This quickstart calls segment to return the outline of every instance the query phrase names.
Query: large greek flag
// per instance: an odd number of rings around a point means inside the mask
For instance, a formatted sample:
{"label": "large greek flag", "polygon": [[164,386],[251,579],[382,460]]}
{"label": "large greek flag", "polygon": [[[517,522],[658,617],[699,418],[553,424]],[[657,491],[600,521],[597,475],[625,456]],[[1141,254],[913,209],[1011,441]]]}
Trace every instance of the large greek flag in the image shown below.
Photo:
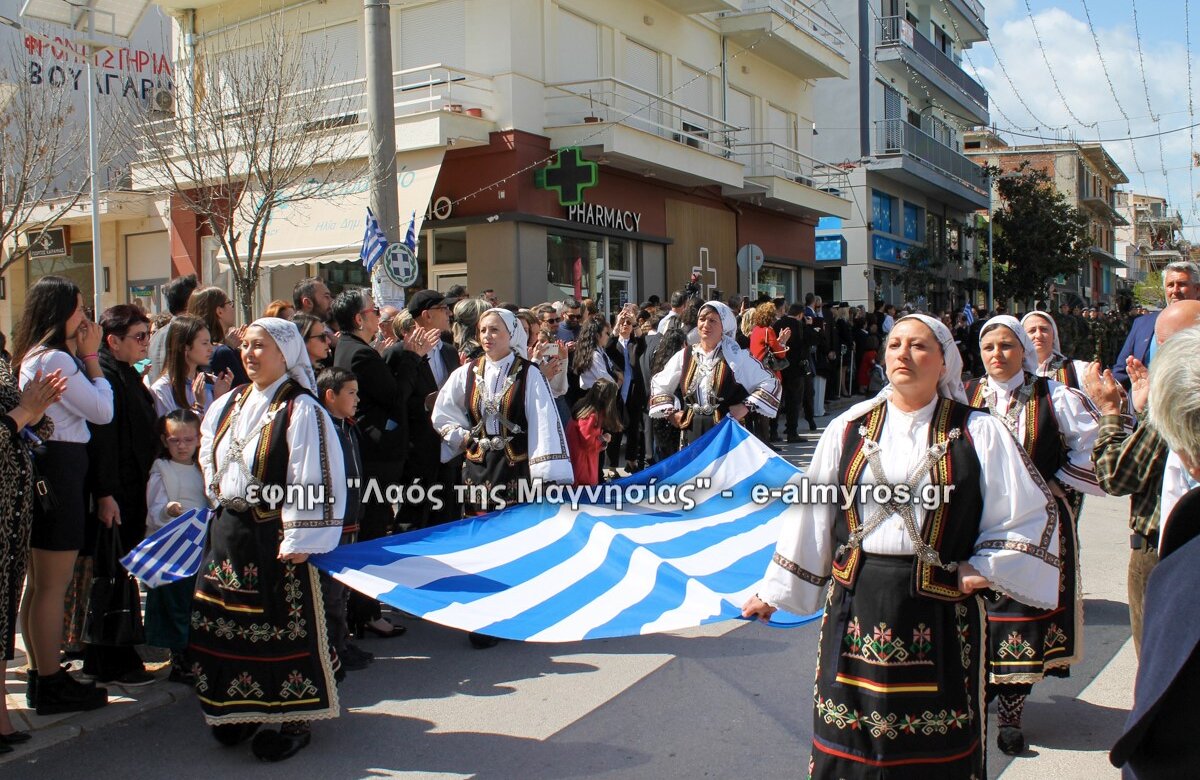
{"label": "large greek flag", "polygon": [[[787,513],[779,498],[756,505],[750,498],[756,484],[775,488],[799,480],[800,472],[732,420],[725,420],[679,454],[616,483],[628,497],[644,493],[641,503],[624,505],[584,500],[577,507],[547,502],[518,505],[490,515],[340,548],[311,561],[357,591],[427,620],[458,629],[516,640],[559,642],[670,631],[739,617],[741,604],[754,590],[766,570]],[[801,618],[778,613],[772,623],[794,626],[817,616]]]}
{"label": "large greek flag", "polygon": [[121,560],[122,565],[133,575],[150,587],[155,587],[182,579],[196,573],[199,567],[210,512],[208,508],[189,509],[140,543]]}

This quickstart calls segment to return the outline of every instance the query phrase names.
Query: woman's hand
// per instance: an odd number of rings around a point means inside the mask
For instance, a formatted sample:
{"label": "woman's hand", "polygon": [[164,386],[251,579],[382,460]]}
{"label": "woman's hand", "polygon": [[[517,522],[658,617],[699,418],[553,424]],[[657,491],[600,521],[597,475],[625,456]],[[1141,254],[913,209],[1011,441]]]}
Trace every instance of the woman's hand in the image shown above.
{"label": "woman's hand", "polygon": [[[213,394],[214,400],[222,396],[231,390],[234,377],[231,369],[227,369],[217,376],[213,384]],[[201,398],[198,394],[197,399]]]}
{"label": "woman's hand", "polygon": [[167,516],[172,517],[179,517],[184,511],[182,504],[176,501],[172,501],[167,503],[164,510]]}
{"label": "woman's hand", "polygon": [[23,427],[41,419],[49,406],[57,402],[65,391],[67,384],[67,380],[62,374],[61,369],[44,376],[39,370],[35,375],[33,379],[22,389],[18,409],[23,410],[29,419],[17,427]]}
{"label": "woman's hand", "polygon": [[992,583],[970,564],[964,561],[959,563],[957,569],[959,589],[962,593],[969,595],[979,590],[984,590],[992,587]]}
{"label": "woman's hand", "polygon": [[100,346],[102,338],[102,330],[97,324],[85,318],[79,326],[76,336],[76,356],[83,360],[86,356],[96,354]]}
{"label": "woman's hand", "polygon": [[750,619],[760,619],[767,622],[778,609],[765,603],[756,595],[749,598],[742,607],[742,617]]}
{"label": "woman's hand", "polygon": [[191,389],[197,406],[203,408],[206,398],[206,390],[207,376],[205,372],[199,371],[193,379]]}
{"label": "woman's hand", "polygon": [[777,341],[782,345],[786,345],[792,336],[792,332],[790,327],[786,327],[779,333],[777,337]]}
{"label": "woman's hand", "polygon": [[686,413],[682,410],[677,410],[671,414],[670,419],[671,423],[677,428],[682,429],[685,427]]}
{"label": "woman's hand", "polygon": [[1149,370],[1141,361],[1131,355],[1127,360],[1126,365],[1127,373],[1131,382],[1131,398],[1135,412],[1140,413],[1146,409],[1149,393]]}
{"label": "woman's hand", "polygon": [[277,556],[279,560],[288,563],[297,564],[304,564],[308,559],[309,555],[306,553],[281,553]]}
{"label": "woman's hand", "polygon": [[248,326],[242,325],[228,331],[225,338],[225,345],[237,350],[240,346]]}
{"label": "woman's hand", "polygon": [[744,404],[737,404],[729,408],[729,416],[740,423],[749,413],[749,407]]}
{"label": "woman's hand", "polygon": [[99,497],[97,504],[98,520],[107,528],[111,528],[121,525],[120,511],[114,497],[110,496]]}
{"label": "woman's hand", "polygon": [[415,325],[406,335],[403,343],[406,351],[410,351],[422,358],[429,354],[440,342],[440,333],[437,328],[423,328]]}

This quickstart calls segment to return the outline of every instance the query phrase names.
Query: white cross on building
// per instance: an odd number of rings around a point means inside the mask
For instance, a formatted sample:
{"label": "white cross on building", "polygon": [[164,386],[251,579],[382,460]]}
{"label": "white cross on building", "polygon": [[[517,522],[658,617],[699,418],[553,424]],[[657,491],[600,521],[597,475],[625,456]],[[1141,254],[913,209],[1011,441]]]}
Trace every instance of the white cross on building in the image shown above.
{"label": "white cross on building", "polygon": [[[693,274],[697,273],[701,275],[701,283],[704,285],[705,291],[704,297],[706,301],[712,299],[713,290],[718,289],[717,274],[717,269],[710,265],[710,253],[708,247],[703,247],[699,248],[700,264],[691,268]],[[712,273],[712,283],[708,284],[704,279],[704,275]]]}

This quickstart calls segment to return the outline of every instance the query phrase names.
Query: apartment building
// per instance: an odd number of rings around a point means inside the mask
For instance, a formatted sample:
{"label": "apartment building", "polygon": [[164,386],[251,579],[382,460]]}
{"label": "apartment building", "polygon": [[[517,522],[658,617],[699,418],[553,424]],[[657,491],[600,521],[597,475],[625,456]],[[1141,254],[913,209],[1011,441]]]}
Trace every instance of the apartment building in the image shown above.
{"label": "apartment building", "polygon": [[[397,158],[403,224],[412,212],[425,216],[419,238],[420,286],[492,288],[504,299],[533,303],[572,294],[595,297],[606,310],[682,287],[693,270],[701,273],[707,293],[766,293],[791,299],[812,288],[818,266],[815,233],[820,218],[848,219],[854,210],[845,169],[824,163],[814,154],[815,84],[850,77],[853,46],[836,23],[799,0],[440,0],[391,3]],[[196,78],[220,89],[222,47],[230,29],[252,42],[255,28],[279,20],[329,57],[338,82],[328,88],[352,99],[353,112],[337,119],[346,132],[366,132],[364,31],[361,4],[348,0],[299,0],[280,9],[234,1],[164,0],[159,5],[175,19],[175,80],[187,84],[187,69],[200,64]],[[365,179],[333,202],[309,204],[302,213],[281,216],[268,233],[258,298],[287,297],[298,278],[321,273],[335,287],[369,284],[358,258],[368,194]],[[152,256],[163,277],[197,272],[205,282],[230,283],[216,242],[180,203],[160,203],[170,260],[155,246]],[[174,109],[187,111],[186,96]]]}
{"label": "apartment building", "polygon": [[1116,228],[1115,253],[1126,264],[1126,268],[1117,270],[1117,274],[1132,284],[1142,280],[1150,272],[1161,271],[1168,263],[1190,258],[1190,244],[1182,239],[1182,218],[1178,211],[1170,206],[1165,198],[1122,191],[1116,191],[1116,208],[1127,224]]}
{"label": "apartment building", "polygon": [[[817,293],[869,306],[878,300],[899,304],[905,300],[935,308],[958,308],[977,286],[962,229],[975,211],[987,208],[988,190],[979,168],[963,154],[963,131],[989,122],[988,93],[963,67],[964,51],[988,38],[983,6],[976,0],[828,0],[827,6],[841,29],[847,31],[854,63],[847,80],[824,80],[816,84],[817,124],[813,155],[846,169],[855,206],[849,219],[826,219],[817,230],[818,259],[824,265],[816,272]],[[933,278],[914,290],[909,272],[923,269]]]}
{"label": "apartment building", "polygon": [[993,132],[973,132],[966,135],[967,155],[980,166],[989,165],[1000,169],[1002,173],[1018,170],[1025,163],[1050,175],[1056,187],[1070,205],[1080,209],[1089,217],[1088,231],[1092,241],[1088,257],[1077,274],[1059,279],[1055,283],[1057,300],[1088,305],[1114,305],[1117,295],[1133,283],[1117,272],[1127,269],[1126,262],[1116,254],[1117,230],[1129,223],[1117,208],[1118,185],[1128,183],[1128,177],[1099,142],[1081,143],[1069,142],[1011,146]]}

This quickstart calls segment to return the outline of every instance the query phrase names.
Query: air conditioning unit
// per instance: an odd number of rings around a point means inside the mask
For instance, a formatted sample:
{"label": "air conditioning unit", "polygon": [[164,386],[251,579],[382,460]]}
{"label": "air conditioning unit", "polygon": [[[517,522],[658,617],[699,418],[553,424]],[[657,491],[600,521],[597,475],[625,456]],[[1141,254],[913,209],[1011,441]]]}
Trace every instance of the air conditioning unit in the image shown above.
{"label": "air conditioning unit", "polygon": [[172,90],[160,87],[154,89],[149,96],[149,107],[151,111],[174,114],[175,108],[175,96]]}

